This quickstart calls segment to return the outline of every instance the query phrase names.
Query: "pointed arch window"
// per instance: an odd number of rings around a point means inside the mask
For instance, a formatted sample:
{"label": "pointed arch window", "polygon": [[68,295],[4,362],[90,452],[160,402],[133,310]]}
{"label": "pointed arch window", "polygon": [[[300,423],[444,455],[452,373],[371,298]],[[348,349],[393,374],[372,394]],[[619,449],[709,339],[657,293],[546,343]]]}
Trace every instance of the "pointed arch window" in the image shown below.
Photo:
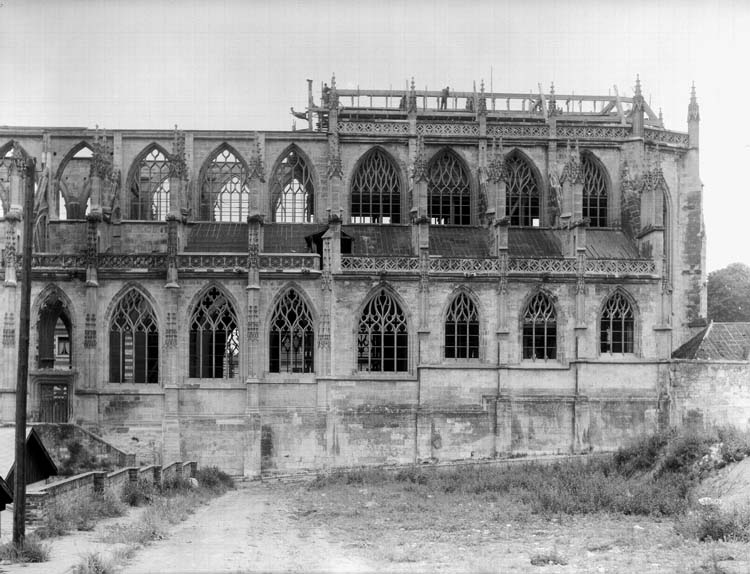
{"label": "pointed arch window", "polygon": [[358,335],[358,367],[359,371],[382,372],[403,372],[408,371],[408,329],[405,315],[395,299],[385,289],[381,289],[366,305],[359,322]]}
{"label": "pointed arch window", "polygon": [[277,304],[274,313],[270,331],[270,372],[303,373],[314,373],[314,331],[313,322],[308,308],[304,301],[296,290],[291,289],[284,294]]}
{"label": "pointed arch window", "polygon": [[234,153],[227,148],[223,148],[214,155],[204,170],[201,183],[201,205],[200,209],[201,219],[205,221],[226,222],[245,222],[249,212],[249,188],[247,183],[248,175],[246,166]]}
{"label": "pointed arch window", "polygon": [[399,175],[394,164],[383,151],[376,149],[368,154],[359,165],[352,181],[351,192],[352,202],[351,217],[352,223],[400,223],[401,201],[401,188]]}
{"label": "pointed arch window", "polygon": [[556,315],[553,303],[546,294],[539,292],[530,300],[524,312],[523,319],[522,350],[524,359],[556,359],[557,342]]}
{"label": "pointed arch window", "polygon": [[432,224],[445,225],[471,225],[471,192],[469,176],[463,164],[455,154],[448,150],[443,150],[430,162],[428,182],[428,211]]}
{"label": "pointed arch window", "polygon": [[0,151],[0,217],[4,217],[10,206],[10,178],[11,164],[13,160],[13,149],[12,144],[8,144],[7,150],[4,153]]}
{"label": "pointed arch window", "polygon": [[600,353],[612,353],[625,354],[634,352],[634,314],[632,305],[622,293],[616,292],[607,300],[602,311],[600,321]]}
{"label": "pointed arch window", "polygon": [[592,157],[588,153],[584,153],[582,158],[583,182],[583,208],[582,213],[583,217],[590,219],[590,227],[607,227],[607,208],[608,198],[606,180],[602,169]]}
{"label": "pointed arch window", "polygon": [[540,226],[540,192],[538,184],[531,167],[527,161],[518,155],[511,155],[506,161],[506,216],[510,218],[510,224],[514,226]]}
{"label": "pointed arch window", "polygon": [[130,290],[121,298],[113,315],[110,327],[110,381],[120,383],[128,382],[137,383],[158,383],[159,348],[157,323],[153,310],[142,294],[136,290]]}
{"label": "pointed arch window", "polygon": [[447,314],[445,324],[445,358],[454,359],[479,359],[479,319],[476,304],[466,293],[460,293],[453,300]]}
{"label": "pointed arch window", "polygon": [[83,144],[77,152],[62,165],[58,185],[58,219],[63,220],[84,219],[90,208],[90,180],[91,164],[93,157],[93,151],[88,144]]}
{"label": "pointed arch window", "polygon": [[169,175],[169,163],[166,154],[155,145],[142,157],[132,171],[128,185],[130,192],[130,218],[134,220],[164,221],[169,211],[169,188],[170,184]]}
{"label": "pointed arch window", "polygon": [[189,343],[189,376],[193,378],[233,378],[237,375],[239,360],[239,335],[236,314],[226,296],[217,287],[212,287],[206,293],[196,307],[190,320]]}
{"label": "pointed arch window", "polygon": [[272,179],[272,197],[273,204],[272,209],[274,222],[293,223],[313,223],[314,209],[314,190],[311,172],[299,151],[293,148],[282,160],[276,170]]}

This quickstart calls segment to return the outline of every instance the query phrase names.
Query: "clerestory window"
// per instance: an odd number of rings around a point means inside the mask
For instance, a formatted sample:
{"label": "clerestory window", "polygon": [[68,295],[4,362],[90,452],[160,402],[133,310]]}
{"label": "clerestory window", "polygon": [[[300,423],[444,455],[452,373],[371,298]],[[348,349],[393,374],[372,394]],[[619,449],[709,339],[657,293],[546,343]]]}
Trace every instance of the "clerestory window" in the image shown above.
{"label": "clerestory window", "polygon": [[164,221],[169,211],[169,196],[170,192],[169,165],[166,153],[158,147],[154,145],[145,153],[131,171],[130,180],[128,186],[130,190],[130,218],[134,220]]}
{"label": "clerestory window", "polygon": [[616,292],[607,300],[602,311],[600,321],[600,353],[625,354],[634,352],[634,312],[631,304],[622,293]]}
{"label": "clerestory window", "polygon": [[396,167],[391,159],[381,149],[374,149],[363,159],[352,179],[351,192],[351,222],[356,223],[400,223],[401,201],[401,189],[400,180]]}
{"label": "clerestory window", "polygon": [[479,359],[479,319],[476,304],[466,293],[460,293],[453,300],[447,314],[445,324],[445,358],[456,359]]}
{"label": "clerestory window", "polygon": [[589,219],[591,227],[607,227],[607,209],[608,197],[605,176],[602,169],[592,157],[588,153],[584,153],[582,159],[583,181],[583,207],[582,216]]}
{"label": "clerestory window", "polygon": [[358,367],[359,371],[382,372],[403,372],[408,371],[408,330],[405,314],[391,294],[382,288],[366,305],[359,322],[358,335]]}
{"label": "clerestory window", "polygon": [[539,292],[530,300],[524,312],[523,318],[522,349],[524,359],[555,359],[557,355],[556,351],[557,347],[556,315],[553,303],[546,294]]}
{"label": "clerestory window", "polygon": [[428,213],[432,224],[445,225],[471,225],[471,192],[469,176],[463,164],[455,154],[448,150],[443,150],[430,162],[428,184]]}
{"label": "clerestory window", "polygon": [[269,368],[270,372],[303,373],[310,373],[314,371],[314,331],[313,322],[308,307],[296,290],[290,288],[278,302],[274,311],[270,332],[270,359]]}
{"label": "clerestory window", "polygon": [[510,218],[510,225],[523,227],[540,226],[540,190],[536,179],[528,162],[518,155],[510,155],[506,161],[506,216]]}
{"label": "clerestory window", "polygon": [[237,375],[239,360],[239,333],[236,315],[225,294],[216,287],[212,287],[206,293],[196,307],[190,320],[189,343],[189,376],[193,378],[233,378]]}
{"label": "clerestory window", "polygon": [[314,211],[314,190],[311,172],[299,151],[293,148],[284,158],[277,168],[272,179],[272,204],[273,221],[287,223],[313,223]]}
{"label": "clerestory window", "polygon": [[118,383],[157,383],[159,372],[159,352],[158,327],[154,313],[150,305],[139,291],[134,289],[127,292],[119,301],[110,324],[110,381]]}
{"label": "clerestory window", "polygon": [[247,183],[248,173],[244,162],[227,147],[223,147],[211,159],[203,172],[200,185],[201,193],[201,199],[200,216],[203,221],[226,222],[245,222],[249,212],[249,188]]}

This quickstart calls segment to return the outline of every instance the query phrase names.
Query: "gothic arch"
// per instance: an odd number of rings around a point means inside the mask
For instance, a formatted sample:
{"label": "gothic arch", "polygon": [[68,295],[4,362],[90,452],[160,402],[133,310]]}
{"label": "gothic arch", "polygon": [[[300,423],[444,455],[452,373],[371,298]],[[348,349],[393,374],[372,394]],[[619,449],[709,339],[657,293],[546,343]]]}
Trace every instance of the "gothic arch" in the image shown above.
{"label": "gothic arch", "polygon": [[276,188],[278,174],[280,174],[284,160],[293,153],[297,154],[304,165],[304,167],[309,173],[309,177],[312,188],[312,199],[309,203],[310,208],[309,218],[309,222],[313,222],[318,211],[318,199],[320,183],[314,162],[309,157],[296,143],[292,143],[285,148],[277,158],[274,164],[269,181],[270,183],[270,211],[272,220],[277,222],[276,213],[276,200],[280,193]]}
{"label": "gothic arch", "polygon": [[[59,218],[62,213],[62,208],[65,207],[65,219],[70,218],[81,219],[85,213],[86,209],[86,205],[90,196],[90,176],[88,172],[82,178],[80,191],[73,196],[65,179],[65,174],[70,164],[78,153],[85,149],[90,151],[93,155],[93,146],[88,142],[84,141],[80,141],[69,149],[60,163],[57,169],[56,176],[54,180],[53,196],[57,207],[57,214]],[[80,213],[80,205],[83,205],[83,213]],[[79,158],[82,159],[90,162],[90,158]],[[69,202],[73,210],[68,210]],[[77,206],[73,208],[73,203]],[[70,211],[74,213],[67,213]]]}
{"label": "gothic arch", "polygon": [[[413,321],[410,312],[403,299],[392,286],[382,281],[370,290],[358,307],[353,328],[353,335],[355,342],[355,357],[354,370],[362,372],[391,373],[412,373],[415,360],[414,351]],[[392,332],[397,334],[393,341],[387,341],[381,336],[381,346],[383,353],[377,357],[372,350],[373,336],[383,332],[379,330],[371,330],[366,333],[360,333],[364,316],[370,307],[381,295],[393,301],[403,316],[404,330],[401,334],[406,335],[406,340],[398,340],[398,324]],[[392,354],[384,350],[392,345]],[[388,368],[391,362],[394,368]]]}
{"label": "gothic arch", "polygon": [[[444,146],[432,155],[428,163],[427,171],[428,179],[428,214],[432,221],[449,218],[451,222],[446,224],[470,225],[474,219],[475,207],[475,188],[471,171],[466,161],[461,154],[448,146]],[[440,183],[434,181],[434,171],[436,164],[445,158],[455,161],[465,181],[453,185],[457,187],[466,187],[465,201],[460,201],[459,206],[455,206],[452,201],[446,202],[433,201],[433,191],[436,185],[446,188],[445,179],[445,173],[441,173]],[[449,194],[448,199],[452,199],[456,194]]]}
{"label": "gothic arch", "polygon": [[632,314],[632,350],[626,353],[640,356],[641,317],[640,310],[636,300],[624,287],[618,285],[612,289],[603,297],[598,309],[596,319],[597,328],[596,333],[597,338],[596,343],[597,354],[602,355],[614,354],[617,355],[624,354],[625,352],[602,351],[602,319],[609,303],[612,299],[618,296],[622,297],[630,307]]}
{"label": "gothic arch", "polygon": [[[538,285],[529,292],[524,298],[518,315],[520,355],[522,360],[535,360],[539,359],[543,360],[560,361],[563,355],[563,346],[564,340],[561,327],[564,324],[563,317],[557,296],[549,290],[543,286]],[[533,341],[529,347],[528,337],[535,337],[535,332],[528,332],[528,324],[525,320],[531,305],[536,301],[539,296],[547,300],[552,309],[555,321],[554,346],[554,357],[545,358],[537,356],[536,343]],[[544,343],[544,353],[546,356],[548,341]]]}
{"label": "gothic arch", "polygon": [[30,334],[30,349],[37,349],[37,368],[60,368],[55,363],[56,351],[54,347],[56,339],[56,324],[61,320],[67,332],[68,344],[68,368],[73,366],[72,360],[77,354],[78,349],[72,349],[73,345],[76,320],[76,313],[72,302],[62,288],[55,284],[47,284],[36,297],[31,309],[31,316],[34,321]]}
{"label": "gothic arch", "polygon": [[[368,161],[380,154],[392,170],[394,178],[390,178],[398,187],[397,194],[391,192],[391,198],[398,196],[398,208],[394,209],[394,200],[389,201],[390,210],[388,216],[392,224],[403,223],[405,210],[409,208],[405,204],[406,199],[404,195],[405,186],[404,184],[405,178],[399,163],[390,152],[380,145],[375,145],[366,151],[357,161],[353,167],[348,183],[350,216],[350,221],[358,218],[376,219],[380,221],[369,221],[375,223],[382,223],[382,219],[386,216],[380,203],[378,213],[373,213],[373,198],[376,194],[369,194],[369,201],[360,196],[355,204],[354,185],[358,176]],[[355,205],[358,206],[357,212],[361,215],[355,215]],[[377,197],[383,197],[379,193]],[[366,213],[362,215],[364,209]]]}
{"label": "gothic arch", "polygon": [[5,157],[7,153],[13,149],[15,143],[20,151],[24,159],[28,159],[29,156],[25,149],[15,140],[10,140],[0,148],[0,217],[4,217],[5,213],[10,209],[10,164],[9,159]]}
{"label": "gothic arch", "polygon": [[195,308],[205,296],[210,289],[215,288],[221,292],[225,296],[231,307],[238,321],[241,315],[237,312],[242,308],[237,300],[229,290],[225,288],[223,284],[215,280],[211,280],[198,290],[191,299],[188,306],[183,310],[181,319],[185,322],[182,324],[188,324]]}
{"label": "gothic arch", "polygon": [[[440,333],[441,347],[445,347],[446,335],[446,325],[449,313],[456,299],[462,295],[468,298],[473,305],[477,316],[478,330],[477,357],[467,357],[482,360],[485,358],[485,349],[486,337],[484,336],[487,326],[487,320],[484,308],[477,294],[471,289],[464,285],[460,285],[453,289],[444,302],[441,310],[440,319]],[[447,357],[444,348],[440,359],[459,359],[462,357]]]}
{"label": "gothic arch", "polygon": [[[547,187],[541,174],[533,159],[522,149],[515,147],[505,155],[506,191],[506,214],[511,220],[511,225],[526,227],[531,227],[535,219],[539,221],[538,226],[542,226],[546,215],[545,205],[547,196]],[[528,195],[530,199],[526,202],[519,198],[519,203],[515,208],[509,200],[515,191],[515,187],[510,180],[511,176],[517,174],[516,169],[511,169],[511,165],[518,162],[522,165],[518,170],[522,170],[524,165],[529,170],[529,174],[536,188],[536,194],[519,194],[519,196]],[[527,175],[520,173],[521,177]]]}
{"label": "gothic arch", "polygon": [[[240,186],[239,196],[245,195],[247,200],[245,211],[249,214],[249,199],[248,179],[250,172],[246,159],[228,142],[223,142],[208,154],[201,167],[199,174],[197,190],[198,214],[197,221],[215,221],[212,204],[212,197],[221,193],[221,188],[218,192],[214,190],[205,190],[207,174],[218,157],[226,152],[233,155],[239,167],[230,169],[235,169],[235,173],[230,174],[223,186],[230,180],[235,179],[239,180],[234,184]],[[240,196],[239,212],[236,222],[244,222],[246,218],[242,217],[243,209]]]}
{"label": "gothic arch", "polygon": [[[268,308],[264,321],[264,332],[267,336],[268,343],[265,352],[267,371],[276,373],[293,372],[313,373],[315,368],[318,330],[319,326],[318,316],[314,306],[308,294],[298,283],[291,281],[282,286],[275,294]],[[283,360],[282,354],[279,349],[281,341],[278,336],[274,337],[273,328],[277,318],[276,314],[277,308],[292,292],[296,294],[304,308],[303,310],[308,316],[305,322],[309,327],[301,337],[300,346],[297,351],[290,354],[293,360]],[[274,356],[274,346],[279,355]]]}
{"label": "gothic arch", "polygon": [[160,327],[165,324],[164,318],[161,309],[156,300],[147,289],[137,282],[133,281],[127,281],[117,292],[112,298],[106,309],[104,317],[106,327],[108,329],[112,319],[113,314],[121,298],[128,292],[133,289],[138,291],[144,297],[151,307],[156,317],[157,322]]}
{"label": "gothic arch", "polygon": [[[143,148],[134,158],[128,171],[127,177],[125,181],[125,189],[127,190],[128,204],[128,219],[137,220],[144,220],[144,217],[133,217],[133,196],[132,189],[136,175],[139,171],[141,162],[148,157],[151,153],[155,151],[161,154],[165,159],[165,177],[159,182],[159,186],[163,185],[164,180],[169,181],[169,161],[170,153],[161,145],[154,141]],[[148,190],[152,195],[158,191],[158,186],[156,189]],[[141,200],[140,205],[146,204]],[[163,221],[160,217],[157,221]],[[168,186],[166,192],[169,193]],[[150,198],[147,202],[151,203]]]}
{"label": "gothic arch", "polygon": [[[606,167],[599,157],[591,149],[583,149],[581,153],[581,165],[583,181],[582,200],[582,216],[591,220],[590,227],[608,227],[616,217],[614,210],[615,204],[612,192],[613,188],[611,178]],[[597,191],[597,187],[599,192],[598,199],[590,199],[587,205],[587,191]],[[593,171],[590,175],[594,177],[594,181],[586,181],[588,163]],[[601,205],[602,191],[605,202]],[[586,189],[589,185],[593,189]]]}

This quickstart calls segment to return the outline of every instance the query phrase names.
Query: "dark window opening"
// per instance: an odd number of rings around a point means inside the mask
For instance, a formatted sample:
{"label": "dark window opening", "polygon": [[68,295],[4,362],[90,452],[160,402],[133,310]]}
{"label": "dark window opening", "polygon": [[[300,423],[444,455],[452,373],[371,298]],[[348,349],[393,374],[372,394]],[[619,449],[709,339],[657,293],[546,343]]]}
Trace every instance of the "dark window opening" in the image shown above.
{"label": "dark window opening", "polygon": [[382,151],[376,149],[367,155],[358,168],[352,180],[351,193],[352,200],[351,219],[352,223],[368,223],[395,224],[400,223],[401,199],[400,179],[393,163]]}
{"label": "dark window opening", "polygon": [[514,226],[537,227],[540,223],[540,192],[536,179],[528,162],[516,155],[511,155],[506,161],[506,214],[510,219],[510,224]]}
{"label": "dark window opening", "polygon": [[53,296],[44,303],[40,311],[38,326],[38,350],[37,367],[41,369],[49,368],[60,369],[70,369],[72,365],[72,355],[71,342],[72,326],[66,309],[62,301]]}
{"label": "dark window opening", "polygon": [[530,301],[524,313],[523,320],[522,348],[524,359],[555,359],[557,343],[555,308],[549,298],[544,293],[538,293]]}
{"label": "dark window opening", "polygon": [[270,336],[270,372],[303,373],[309,373],[314,372],[314,331],[312,319],[307,306],[296,291],[291,289],[281,298],[276,307],[271,325]]}
{"label": "dark window opening", "polygon": [[124,382],[158,384],[159,370],[159,350],[158,329],[154,314],[150,306],[141,293],[132,289],[120,301],[113,317],[110,330],[110,382]]}
{"label": "dark window opening", "polygon": [[600,168],[596,163],[588,154],[584,154],[582,159],[583,179],[583,209],[582,213],[583,217],[589,219],[591,227],[607,227],[607,189],[604,174]]}
{"label": "dark window opening", "polygon": [[358,367],[359,371],[380,372],[408,372],[408,330],[405,315],[398,304],[388,292],[383,289],[367,304],[360,319],[358,334]]}
{"label": "dark window opening", "polygon": [[239,354],[239,335],[236,316],[226,296],[216,287],[211,287],[194,310],[190,323],[189,342],[189,377],[194,378],[233,378],[238,374]]}
{"label": "dark window opening", "polygon": [[631,305],[621,293],[615,293],[607,302],[602,312],[600,323],[600,349],[602,353],[621,354],[634,353],[634,313]]}
{"label": "dark window opening", "polygon": [[444,150],[431,163],[429,171],[428,190],[428,213],[432,224],[449,225],[471,225],[471,191],[469,177],[460,160],[450,151]]}
{"label": "dark window opening", "polygon": [[461,292],[453,301],[448,311],[445,326],[445,358],[460,359],[479,359],[479,320],[476,306],[468,295]]}

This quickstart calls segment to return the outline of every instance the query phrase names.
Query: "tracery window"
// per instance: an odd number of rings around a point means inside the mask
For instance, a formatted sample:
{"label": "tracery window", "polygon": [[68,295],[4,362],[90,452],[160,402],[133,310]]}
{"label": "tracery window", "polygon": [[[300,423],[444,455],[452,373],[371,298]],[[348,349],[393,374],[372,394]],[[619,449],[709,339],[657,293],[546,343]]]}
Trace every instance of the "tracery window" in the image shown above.
{"label": "tracery window", "polygon": [[212,287],[206,293],[196,307],[190,320],[189,343],[189,376],[193,378],[233,378],[237,375],[239,359],[239,335],[236,316],[232,307],[226,296],[217,287]]}
{"label": "tracery window", "polygon": [[512,155],[506,159],[506,214],[510,219],[510,224],[516,226],[539,226],[540,218],[540,191],[536,179],[528,162],[517,155]]}
{"label": "tracery window", "polygon": [[595,160],[587,153],[582,157],[583,183],[583,217],[590,219],[590,226],[595,227],[607,227],[607,189],[605,177],[602,169],[596,164]]}
{"label": "tracery window", "polygon": [[297,291],[289,289],[276,305],[270,331],[270,372],[305,373],[310,373],[314,371],[314,331],[313,322],[308,308]]}
{"label": "tracery window", "polygon": [[165,153],[154,145],[140,160],[131,173],[129,188],[131,193],[130,202],[130,218],[134,220],[164,221],[169,211],[169,163]]}
{"label": "tracery window", "polygon": [[311,172],[299,151],[293,148],[282,160],[274,174],[272,181],[273,220],[277,222],[290,223],[313,223],[314,209],[314,190]]}
{"label": "tracery window", "polygon": [[392,296],[385,289],[381,289],[367,304],[360,318],[358,333],[358,367],[359,371],[382,372],[403,372],[408,371],[408,330],[405,314]]}
{"label": "tracery window", "polygon": [[468,174],[462,163],[456,155],[448,150],[444,150],[430,163],[428,183],[428,211],[432,224],[465,225],[471,225],[471,188]]}
{"label": "tracery window", "polygon": [[200,212],[202,220],[220,222],[245,222],[249,212],[249,188],[247,184],[248,173],[245,164],[229,149],[225,147],[216,153],[204,171],[201,183],[201,205]]}
{"label": "tracery window", "polygon": [[602,311],[600,321],[600,353],[634,353],[634,312],[631,304],[622,293],[616,292],[607,300]]}
{"label": "tracery window", "polygon": [[557,346],[556,315],[553,303],[546,294],[539,292],[530,300],[524,312],[523,319],[522,349],[524,359],[555,359]]}
{"label": "tracery window", "polygon": [[352,180],[351,192],[352,200],[351,219],[353,223],[400,223],[401,199],[401,192],[400,179],[394,164],[382,150],[374,149],[364,159],[360,164]]}
{"label": "tracery window", "polygon": [[111,321],[110,332],[110,382],[158,383],[158,364],[159,354],[158,327],[153,310],[142,294],[134,289],[129,291],[120,299]]}
{"label": "tracery window", "polygon": [[477,308],[473,300],[465,293],[461,293],[453,299],[447,314],[445,324],[445,358],[462,359],[474,359],[479,358],[479,321]]}
{"label": "tracery window", "polygon": [[65,220],[84,219],[90,208],[90,182],[91,164],[93,157],[93,151],[88,144],[83,144],[78,151],[61,166],[61,173],[58,184],[58,219]]}

